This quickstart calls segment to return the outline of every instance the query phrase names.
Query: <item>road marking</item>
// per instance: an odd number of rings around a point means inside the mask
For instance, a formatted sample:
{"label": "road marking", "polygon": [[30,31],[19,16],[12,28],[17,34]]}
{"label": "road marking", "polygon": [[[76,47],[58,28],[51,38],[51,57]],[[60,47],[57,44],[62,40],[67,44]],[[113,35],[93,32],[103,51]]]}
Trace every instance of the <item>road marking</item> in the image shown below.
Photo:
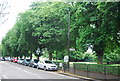
{"label": "road marking", "polygon": [[34,74],[26,70],[22,70],[25,72],[29,74],[33,74],[32,75]]}
{"label": "road marking", "polygon": [[22,69],[18,67],[14,67],[17,68],[15,69],[22,70]]}
{"label": "road marking", "polygon": [[7,79],[8,79],[8,77],[4,75],[2,76]]}

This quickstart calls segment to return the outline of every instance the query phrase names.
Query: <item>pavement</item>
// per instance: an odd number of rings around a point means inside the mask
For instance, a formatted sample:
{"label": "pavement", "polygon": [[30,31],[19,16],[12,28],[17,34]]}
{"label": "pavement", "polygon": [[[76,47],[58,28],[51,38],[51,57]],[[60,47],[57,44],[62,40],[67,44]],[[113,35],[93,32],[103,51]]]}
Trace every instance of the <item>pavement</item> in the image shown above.
{"label": "pavement", "polygon": [[79,78],[89,81],[103,81],[101,80],[100,80],[92,78],[81,76],[75,75],[70,73],[66,73],[62,71],[57,72],[60,74],[61,74],[73,77]]}

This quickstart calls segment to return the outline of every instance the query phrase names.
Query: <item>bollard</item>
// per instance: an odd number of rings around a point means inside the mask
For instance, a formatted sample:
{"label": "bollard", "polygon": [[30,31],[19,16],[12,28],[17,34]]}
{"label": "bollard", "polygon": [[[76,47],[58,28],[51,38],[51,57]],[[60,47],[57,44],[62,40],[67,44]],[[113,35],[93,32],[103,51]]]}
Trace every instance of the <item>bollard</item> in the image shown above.
{"label": "bollard", "polygon": [[104,65],[104,69],[105,79],[106,81],[106,67]]}
{"label": "bollard", "polygon": [[120,66],[118,66],[118,80],[120,81]]}
{"label": "bollard", "polygon": [[74,74],[75,76],[75,64],[73,63]]}

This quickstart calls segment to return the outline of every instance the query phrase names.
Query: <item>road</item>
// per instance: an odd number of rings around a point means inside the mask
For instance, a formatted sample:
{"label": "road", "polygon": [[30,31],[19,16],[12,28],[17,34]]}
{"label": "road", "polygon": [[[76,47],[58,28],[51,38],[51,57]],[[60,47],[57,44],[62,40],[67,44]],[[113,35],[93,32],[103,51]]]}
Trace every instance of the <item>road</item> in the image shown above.
{"label": "road", "polygon": [[46,71],[39,69],[26,66],[11,62],[4,61],[0,61],[0,78],[3,79],[72,79],[72,81],[76,80],[80,81],[84,81],[86,80],[81,80],[83,79],[73,77],[60,74],[56,71]]}

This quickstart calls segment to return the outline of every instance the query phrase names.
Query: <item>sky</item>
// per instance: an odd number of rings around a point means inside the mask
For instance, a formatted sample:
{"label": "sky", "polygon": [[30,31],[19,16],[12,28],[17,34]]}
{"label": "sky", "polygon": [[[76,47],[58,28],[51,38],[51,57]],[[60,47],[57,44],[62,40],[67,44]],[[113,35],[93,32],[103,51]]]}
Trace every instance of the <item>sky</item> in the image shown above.
{"label": "sky", "polygon": [[[36,0],[0,0],[0,4],[4,2],[8,2],[8,3],[7,7],[9,7],[5,9],[4,12],[9,12],[9,14],[7,14],[4,18],[3,16],[0,20],[0,45],[1,43],[1,41],[4,36],[5,38],[6,33],[14,26],[16,19],[16,18],[18,15],[18,13],[23,12],[28,9],[29,9],[29,5],[32,4],[30,3]],[[1,23],[2,22],[5,20],[7,21],[5,22],[3,23],[5,24]],[[7,18],[9,20],[6,20]]]}

